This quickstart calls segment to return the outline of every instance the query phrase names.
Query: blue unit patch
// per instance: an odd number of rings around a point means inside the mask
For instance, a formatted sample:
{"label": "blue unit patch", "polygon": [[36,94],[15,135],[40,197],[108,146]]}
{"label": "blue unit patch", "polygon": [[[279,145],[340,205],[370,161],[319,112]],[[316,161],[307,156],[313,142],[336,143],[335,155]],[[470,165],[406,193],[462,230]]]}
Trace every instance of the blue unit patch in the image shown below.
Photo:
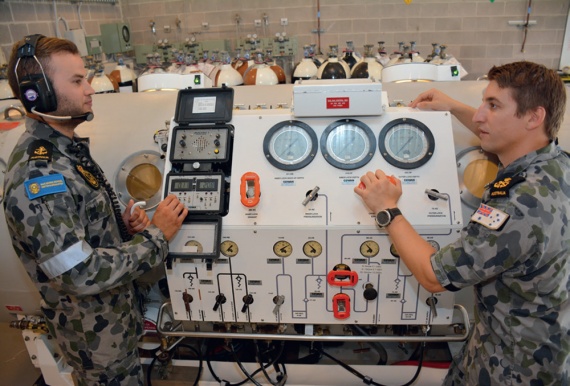
{"label": "blue unit patch", "polygon": [[28,198],[31,200],[44,196],[51,194],[66,192],[67,188],[63,175],[59,174],[50,174],[50,175],[34,178],[24,182],[25,187]]}

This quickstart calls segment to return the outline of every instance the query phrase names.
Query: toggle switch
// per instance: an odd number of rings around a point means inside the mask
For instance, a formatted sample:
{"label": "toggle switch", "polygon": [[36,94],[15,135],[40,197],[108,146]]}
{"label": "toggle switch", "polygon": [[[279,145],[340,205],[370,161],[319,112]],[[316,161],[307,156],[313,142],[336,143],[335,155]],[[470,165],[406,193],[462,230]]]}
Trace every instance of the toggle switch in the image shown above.
{"label": "toggle switch", "polygon": [[426,303],[429,307],[430,306],[431,313],[434,319],[435,318],[437,317],[437,311],[436,307],[437,301],[437,297],[436,299],[433,295],[426,299]]}
{"label": "toggle switch", "polygon": [[227,300],[224,294],[220,294],[215,297],[216,302],[213,308],[213,311],[217,311],[220,305],[225,303]]}
{"label": "toggle switch", "polygon": [[284,303],[285,297],[284,295],[278,295],[273,297],[273,301],[276,306],[274,307],[273,312],[276,315],[278,315],[280,307]]}
{"label": "toggle switch", "polygon": [[428,196],[429,199],[435,201],[439,199],[445,200],[446,202],[449,198],[448,195],[440,193],[437,190],[433,189],[426,189],[425,192]]}
{"label": "toggle switch", "polygon": [[340,319],[347,319],[350,315],[350,298],[347,294],[343,293],[339,293],[334,295],[332,301],[333,299],[333,313],[335,318]]}
{"label": "toggle switch", "polygon": [[184,304],[185,304],[186,311],[189,312],[190,310],[190,303],[194,302],[193,301],[193,298],[191,294],[189,294],[186,292],[184,292],[182,296]]}
{"label": "toggle switch", "polygon": [[256,173],[252,172],[246,172],[241,178],[240,193],[241,197],[241,201],[243,205],[250,208],[258,205],[260,198],[260,188],[259,177]]}
{"label": "toggle switch", "polygon": [[316,200],[316,199],[318,196],[318,192],[320,188],[317,186],[315,186],[315,188],[307,193],[305,198],[302,202],[302,205],[305,206],[309,203],[308,202]]}
{"label": "toggle switch", "polygon": [[187,293],[188,292],[184,292],[182,295],[182,297],[185,307],[186,312],[189,319],[191,319],[190,314],[191,316],[190,307],[190,303],[194,302],[193,301],[193,297],[192,295]]}
{"label": "toggle switch", "polygon": [[241,311],[243,313],[247,312],[247,310],[250,304],[252,304],[254,300],[252,295],[250,294],[248,294],[243,297],[244,306],[243,304]]}

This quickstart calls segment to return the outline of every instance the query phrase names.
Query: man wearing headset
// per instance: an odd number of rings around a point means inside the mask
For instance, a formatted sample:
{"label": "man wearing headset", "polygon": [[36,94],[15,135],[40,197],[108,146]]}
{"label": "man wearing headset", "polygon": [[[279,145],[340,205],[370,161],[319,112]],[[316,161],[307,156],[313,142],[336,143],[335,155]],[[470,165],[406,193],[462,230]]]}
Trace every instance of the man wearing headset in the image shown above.
{"label": "man wearing headset", "polygon": [[123,214],[112,189],[98,165],[90,156],[88,139],[76,136],[75,128],[84,121],[93,119],[92,98],[94,91],[86,79],[86,69],[75,44],[67,40],[32,34],[14,45],[8,67],[9,82],[13,92],[27,108],[26,128],[10,157],[5,178],[4,210],[14,249],[43,297],[41,305],[50,334],[56,339],[67,361],[74,369],[74,382],[79,385],[143,385],[142,369],[138,355],[137,343],[142,330],[142,318],[137,303],[133,281],[162,262],[168,252],[168,242],[179,229],[188,212],[175,196],[169,196],[159,204],[151,222],[145,212],[130,202]]}
{"label": "man wearing headset", "polygon": [[489,83],[483,94],[483,102],[477,110],[461,103],[436,90],[430,90],[419,95],[409,106],[424,109],[449,111],[480,138],[482,148],[497,155],[501,164],[496,180],[487,186],[481,205],[462,232],[458,240],[436,252],[412,227],[396,208],[402,192],[402,183],[379,170],[361,176],[362,184],[354,190],[377,216],[377,223],[386,230],[404,262],[420,283],[430,292],[455,291],[468,286],[474,286],[476,306],[473,334],[450,368],[445,385],[570,385],[570,233],[570,159],[557,145],[556,138],[564,115],[566,100],[565,87],[556,72],[531,62],[518,62],[492,68],[488,74]]}

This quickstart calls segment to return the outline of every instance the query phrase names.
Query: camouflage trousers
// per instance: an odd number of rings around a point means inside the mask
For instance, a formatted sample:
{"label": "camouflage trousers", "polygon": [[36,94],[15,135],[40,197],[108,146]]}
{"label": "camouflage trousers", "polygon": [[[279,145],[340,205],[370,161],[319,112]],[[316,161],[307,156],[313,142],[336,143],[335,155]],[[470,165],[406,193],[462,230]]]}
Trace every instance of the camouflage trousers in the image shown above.
{"label": "camouflage trousers", "polygon": [[75,386],[144,386],[144,377],[143,370],[137,350],[133,350],[123,360],[113,365],[113,368],[108,368],[104,370],[75,371],[73,375]]}

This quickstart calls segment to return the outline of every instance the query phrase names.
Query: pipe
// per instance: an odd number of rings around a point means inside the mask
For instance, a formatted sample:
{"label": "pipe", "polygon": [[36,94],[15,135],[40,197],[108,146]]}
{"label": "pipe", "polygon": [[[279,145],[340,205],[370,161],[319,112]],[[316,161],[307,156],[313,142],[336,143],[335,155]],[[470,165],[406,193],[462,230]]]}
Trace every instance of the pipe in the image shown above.
{"label": "pipe", "polygon": [[162,304],[159,310],[157,322],[157,332],[165,336],[199,338],[243,339],[277,340],[300,341],[307,341],[311,342],[318,341],[341,341],[345,342],[349,341],[358,342],[458,342],[465,341],[468,337],[470,333],[470,326],[468,313],[462,305],[454,305],[455,309],[459,310],[462,316],[465,328],[464,334],[455,336],[356,336],[334,335],[323,336],[256,333],[235,333],[213,332],[187,331],[166,331],[162,329],[162,317],[165,308],[171,304],[169,301]]}

